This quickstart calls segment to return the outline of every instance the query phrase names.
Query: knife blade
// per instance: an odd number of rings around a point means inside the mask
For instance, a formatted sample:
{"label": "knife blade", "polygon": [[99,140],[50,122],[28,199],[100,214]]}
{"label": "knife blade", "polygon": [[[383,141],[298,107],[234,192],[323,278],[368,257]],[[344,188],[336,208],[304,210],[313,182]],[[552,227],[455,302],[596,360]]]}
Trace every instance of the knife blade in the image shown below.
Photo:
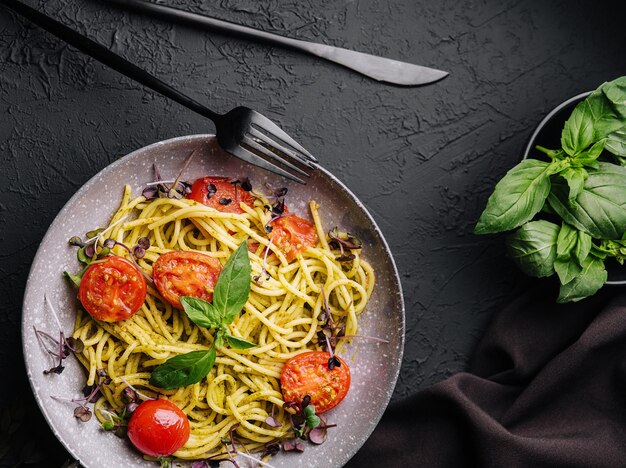
{"label": "knife blade", "polygon": [[352,50],[311,42],[286,37],[199,14],[143,0],[107,0],[110,2],[137,11],[150,13],[165,19],[174,20],[178,22],[210,29],[221,33],[232,34],[247,38],[302,51],[346,67],[378,81],[405,86],[416,86],[432,83],[446,77],[449,73],[444,71],[373,55]]}

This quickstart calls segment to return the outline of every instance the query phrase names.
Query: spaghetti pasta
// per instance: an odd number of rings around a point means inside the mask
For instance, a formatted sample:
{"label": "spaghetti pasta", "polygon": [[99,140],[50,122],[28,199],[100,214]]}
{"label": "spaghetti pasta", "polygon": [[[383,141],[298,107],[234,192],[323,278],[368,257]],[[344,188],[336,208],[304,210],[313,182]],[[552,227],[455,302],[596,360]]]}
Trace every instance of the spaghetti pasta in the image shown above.
{"label": "spaghetti pasta", "polygon": [[[123,391],[129,384],[151,397],[165,397],[180,407],[189,418],[191,429],[189,441],[173,455],[182,459],[203,459],[223,452],[223,439],[233,427],[248,451],[262,450],[265,444],[290,436],[279,379],[284,361],[307,350],[321,349],[317,341],[325,293],[333,320],[344,323],[347,336],[357,334],[359,315],[364,309],[374,287],[374,271],[356,250],[352,262],[339,262],[329,246],[316,203],[312,201],[309,207],[320,242],[300,253],[290,263],[278,246],[271,242],[266,227],[272,216],[267,209],[268,200],[257,195],[252,206],[241,203],[242,214],[222,212],[188,199],[131,197],[131,189],[126,185],[120,206],[111,219],[106,236],[130,246],[146,236],[152,244],[138,265],[150,277],[153,264],[161,254],[174,250],[191,250],[216,258],[222,264],[241,243],[247,241],[253,277],[250,294],[244,309],[229,326],[231,333],[257,344],[253,348],[242,350],[223,347],[218,350],[215,366],[206,377],[196,384],[172,390],[158,389],[149,383],[151,371],[170,357],[196,350],[207,350],[213,343],[212,331],[192,323],[184,312],[173,307],[149,283],[146,299],[138,313],[123,322],[107,323],[98,321],[82,310],[78,310],[73,335],[85,344],[84,351],[76,356],[88,371],[87,385],[95,384],[98,369],[105,369],[112,382],[102,387],[102,395],[95,405],[95,414],[103,422],[111,412],[120,412],[125,406]],[[270,415],[283,425],[274,428],[265,422]],[[112,253],[128,257],[128,252],[116,245]]]}

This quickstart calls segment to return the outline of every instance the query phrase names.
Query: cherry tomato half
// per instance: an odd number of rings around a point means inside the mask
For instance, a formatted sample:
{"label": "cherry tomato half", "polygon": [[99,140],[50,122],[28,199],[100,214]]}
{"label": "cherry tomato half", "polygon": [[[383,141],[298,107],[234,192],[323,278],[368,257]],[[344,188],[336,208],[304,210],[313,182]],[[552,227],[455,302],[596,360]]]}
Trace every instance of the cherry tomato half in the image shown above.
{"label": "cherry tomato half", "polygon": [[336,367],[332,370],[328,369],[329,352],[312,351],[299,354],[286,361],[280,377],[282,392],[285,402],[301,402],[306,395],[311,396],[311,403],[315,408],[316,414],[321,414],[333,408],[342,401],[348,392],[350,384],[350,370],[347,364],[340,358],[341,366]]}
{"label": "cherry tomato half", "polygon": [[155,457],[168,456],[174,453],[186,443],[190,434],[190,426],[187,417],[179,407],[167,400],[147,400],[140,404],[133,413],[128,424],[128,436],[133,445],[141,452],[147,455]]}
{"label": "cherry tomato half", "polygon": [[277,246],[285,255],[288,262],[290,262],[301,252],[307,248],[314,245],[318,242],[318,238],[314,224],[307,220],[293,214],[289,214],[278,219],[270,223],[272,230],[269,236],[273,244]]}
{"label": "cherry tomato half", "polygon": [[192,185],[191,191],[186,197],[191,199],[220,211],[225,212],[241,214],[243,211],[240,206],[240,201],[252,207],[255,200],[250,193],[238,187],[235,193],[235,185],[229,182],[233,179],[226,177],[215,177],[209,176],[196,180]]}
{"label": "cherry tomato half", "polygon": [[79,299],[83,306],[91,316],[98,320],[108,322],[115,322],[127,319],[136,313],[145,301],[146,291],[146,280],[134,264],[120,256],[109,256],[103,262],[93,263],[85,272],[81,280],[79,290]]}
{"label": "cherry tomato half", "polygon": [[183,309],[180,300],[180,296],[192,296],[208,301],[212,301],[213,290],[221,271],[221,266],[218,260],[202,253],[186,251],[171,251],[160,256],[153,265],[152,277],[156,287],[163,298],[178,309]]}

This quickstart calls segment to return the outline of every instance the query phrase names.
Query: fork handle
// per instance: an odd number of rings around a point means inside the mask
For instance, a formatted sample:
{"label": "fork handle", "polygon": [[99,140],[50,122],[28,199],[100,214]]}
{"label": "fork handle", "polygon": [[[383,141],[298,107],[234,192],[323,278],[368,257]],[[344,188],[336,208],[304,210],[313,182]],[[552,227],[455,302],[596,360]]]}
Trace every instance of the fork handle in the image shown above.
{"label": "fork handle", "polygon": [[17,0],[0,0],[0,4],[5,6],[52,34],[116,71],[164,96],[169,98],[190,109],[212,120],[217,124],[221,116],[164,82],[98,43],[44,14]]}

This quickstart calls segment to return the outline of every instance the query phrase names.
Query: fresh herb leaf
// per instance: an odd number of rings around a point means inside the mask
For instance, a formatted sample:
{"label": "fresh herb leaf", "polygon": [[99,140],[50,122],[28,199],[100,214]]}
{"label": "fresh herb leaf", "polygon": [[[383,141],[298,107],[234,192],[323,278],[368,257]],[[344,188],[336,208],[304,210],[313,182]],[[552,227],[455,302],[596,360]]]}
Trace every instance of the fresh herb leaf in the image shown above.
{"label": "fresh herb leaf", "polygon": [[585,149],[593,142],[594,134],[594,125],[593,116],[589,109],[588,98],[577,105],[567,121],[563,129],[561,139],[561,144],[566,153],[573,156],[581,152]]}
{"label": "fresh herb leaf", "polygon": [[569,188],[557,177],[552,185],[552,190],[548,197],[548,201],[552,209],[567,223],[578,229],[586,232],[599,239],[620,239],[624,233],[626,226],[626,168],[608,163],[599,163],[599,170],[590,170],[583,190],[573,202],[569,203]]}
{"label": "fresh herb leaf", "polygon": [[245,240],[229,258],[220,275],[214,289],[213,298],[213,307],[219,315],[223,324],[230,324],[238,313],[240,313],[248,299],[251,283],[251,269],[247,246]]}
{"label": "fresh herb leaf", "polygon": [[582,267],[572,258],[568,256],[568,257],[561,259],[557,258],[554,264],[554,268],[559,278],[560,283],[563,285],[567,284],[579,275],[582,271]]}
{"label": "fresh herb leaf", "polygon": [[180,296],[180,301],[183,306],[183,308],[189,319],[199,326],[207,328],[215,328],[221,326],[221,318],[211,303],[208,302],[199,298],[188,296]]}
{"label": "fresh herb leaf", "polygon": [[578,239],[575,247],[572,252],[573,257],[577,260],[578,263],[581,267],[589,254],[591,250],[592,246],[592,238],[589,234],[579,230],[577,233]]}
{"label": "fresh herb leaf", "polygon": [[150,384],[167,390],[187,386],[201,381],[210,371],[213,367],[216,359],[216,351],[213,346],[208,350],[194,351],[172,357],[155,369],[152,373],[150,379]]}
{"label": "fresh herb leaf", "polygon": [[229,346],[235,349],[243,350],[251,348],[257,345],[242,338],[235,337],[228,334],[227,333],[224,337]]}
{"label": "fresh herb leaf", "polygon": [[476,226],[474,232],[478,234],[496,233],[513,229],[528,221],[541,210],[551,186],[549,176],[552,163],[529,159],[523,161],[508,172],[496,186],[494,192],[489,199],[487,205]]}
{"label": "fresh herb leaf", "polygon": [[529,222],[524,225],[508,238],[507,243],[508,254],[523,272],[530,276],[537,277],[544,277],[552,275],[555,271],[553,266],[556,259],[556,254],[558,234],[560,229],[558,225],[542,220]]}
{"label": "fresh herb leaf", "polygon": [[626,164],[625,156],[626,158],[626,129],[623,129],[614,132],[610,134],[606,137],[605,144],[604,148],[611,153],[616,156],[619,164],[623,166]]}
{"label": "fresh herb leaf", "polygon": [[63,273],[65,277],[71,281],[75,286],[80,286],[81,279],[82,279],[80,275],[73,275],[66,271],[63,272]]}
{"label": "fresh herb leaf", "polygon": [[603,261],[592,256],[588,256],[583,263],[582,270],[578,276],[566,284],[561,286],[559,295],[557,302],[561,303],[568,302],[575,302],[594,294],[603,286],[607,279],[607,273],[605,269]]}
{"label": "fresh herb leaf", "polygon": [[568,201],[573,202],[580,194],[584,188],[585,182],[588,176],[588,174],[586,170],[582,168],[574,168],[570,167],[561,172],[559,175],[564,178],[567,182],[569,189]]}
{"label": "fresh herb leaf", "polygon": [[559,231],[557,239],[557,252],[556,250],[557,257],[562,259],[569,258],[570,253],[575,246],[578,240],[578,231],[566,223],[562,223],[562,225]]}
{"label": "fresh herb leaf", "polygon": [[572,163],[578,166],[583,166],[591,164],[598,159],[602,152],[604,148],[605,144],[605,140],[599,140],[590,147],[589,149],[578,154],[572,159]]}

